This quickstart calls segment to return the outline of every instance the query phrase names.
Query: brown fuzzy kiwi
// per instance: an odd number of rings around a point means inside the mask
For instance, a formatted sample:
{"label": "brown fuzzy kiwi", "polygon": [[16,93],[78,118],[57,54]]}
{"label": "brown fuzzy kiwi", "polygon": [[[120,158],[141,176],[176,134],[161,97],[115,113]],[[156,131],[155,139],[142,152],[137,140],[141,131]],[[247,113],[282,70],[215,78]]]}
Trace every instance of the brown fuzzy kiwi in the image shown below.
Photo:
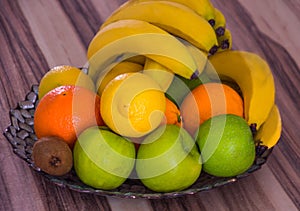
{"label": "brown fuzzy kiwi", "polygon": [[73,165],[73,159],[72,152],[70,148],[66,142],[62,139],[57,137],[41,137],[34,145],[32,151],[32,157],[34,164],[38,167],[43,171],[51,175],[60,176],[64,175],[70,171]]}

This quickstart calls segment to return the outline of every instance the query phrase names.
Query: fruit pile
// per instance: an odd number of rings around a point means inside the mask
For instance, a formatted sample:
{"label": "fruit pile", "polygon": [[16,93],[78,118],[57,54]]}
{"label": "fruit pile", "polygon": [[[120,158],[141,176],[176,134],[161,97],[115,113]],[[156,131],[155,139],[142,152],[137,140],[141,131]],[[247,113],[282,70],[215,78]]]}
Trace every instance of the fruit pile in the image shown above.
{"label": "fruit pile", "polygon": [[281,132],[281,119],[275,100],[274,80],[268,64],[259,56],[253,53],[231,49],[232,43],[230,30],[226,26],[226,21],[222,12],[213,6],[209,0],[129,0],[112,13],[104,22],[88,46],[87,55],[89,65],[87,74],[75,67],[65,65],[54,67],[45,74],[39,84],[39,102],[34,113],[34,130],[39,139],[33,146],[32,155],[35,165],[47,173],[54,175],[64,175],[73,168],[82,182],[95,188],[106,190],[117,188],[129,178],[138,179],[149,189],[159,192],[169,192],[183,190],[189,187],[200,177],[202,171],[214,176],[223,177],[231,177],[243,173],[253,164],[255,157],[255,146],[262,145],[271,148],[278,142]]}

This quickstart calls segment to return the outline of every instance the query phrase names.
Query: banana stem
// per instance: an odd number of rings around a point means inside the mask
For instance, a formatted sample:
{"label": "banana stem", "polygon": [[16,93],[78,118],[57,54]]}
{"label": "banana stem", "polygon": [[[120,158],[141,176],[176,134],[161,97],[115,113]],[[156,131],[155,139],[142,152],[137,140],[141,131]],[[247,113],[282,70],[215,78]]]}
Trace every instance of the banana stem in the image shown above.
{"label": "banana stem", "polygon": [[216,53],[218,49],[218,46],[214,45],[209,51],[209,54],[212,55]]}
{"label": "banana stem", "polygon": [[216,31],[216,35],[219,37],[224,35],[225,31],[225,28],[223,27],[219,27],[214,31]]}
{"label": "banana stem", "polygon": [[222,41],[220,46],[222,50],[223,49],[228,49],[230,45],[229,40],[227,39]]}
{"label": "banana stem", "polygon": [[211,19],[208,21],[211,26],[213,27],[215,24],[215,20],[213,19]]}

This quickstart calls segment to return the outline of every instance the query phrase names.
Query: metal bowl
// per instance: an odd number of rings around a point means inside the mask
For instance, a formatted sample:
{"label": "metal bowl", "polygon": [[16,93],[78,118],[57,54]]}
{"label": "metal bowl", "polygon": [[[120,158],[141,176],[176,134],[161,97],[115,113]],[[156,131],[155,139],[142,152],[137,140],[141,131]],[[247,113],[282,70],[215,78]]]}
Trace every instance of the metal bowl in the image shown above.
{"label": "metal bowl", "polygon": [[203,171],[195,183],[187,189],[180,191],[165,193],[154,192],[145,187],[139,179],[128,179],[118,188],[111,190],[103,190],[94,188],[86,185],[80,181],[73,168],[68,174],[61,176],[53,176],[45,173],[35,166],[31,157],[33,144],[38,140],[34,132],[34,122],[33,120],[35,109],[38,103],[38,85],[33,85],[23,101],[20,101],[16,107],[11,109],[9,112],[11,123],[5,130],[3,134],[11,145],[13,151],[18,157],[22,159],[34,170],[42,175],[56,185],[68,188],[75,191],[99,195],[106,196],[114,196],[124,198],[145,198],[149,199],[168,198],[172,198],[187,195],[189,195],[219,187],[236,181],[247,176],[261,168],[267,160],[268,157],[271,153],[273,148],[270,149],[258,143],[256,145],[256,157],[252,166],[244,173],[234,177],[224,178],[211,176]]}

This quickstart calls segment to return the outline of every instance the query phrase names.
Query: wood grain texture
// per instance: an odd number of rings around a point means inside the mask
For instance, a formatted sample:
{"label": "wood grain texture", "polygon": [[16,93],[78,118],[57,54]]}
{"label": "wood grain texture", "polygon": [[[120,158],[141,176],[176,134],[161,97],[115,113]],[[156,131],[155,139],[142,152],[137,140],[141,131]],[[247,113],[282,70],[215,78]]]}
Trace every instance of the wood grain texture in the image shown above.
{"label": "wood grain texture", "polygon": [[[296,50],[300,48],[300,41],[298,36],[300,25],[299,12],[300,6],[300,2],[296,0],[293,0],[286,2],[278,0],[269,0],[261,1],[257,0],[251,1],[243,0],[239,0],[244,6],[248,11],[259,30],[267,35],[276,42],[282,46],[289,51],[289,53],[294,59],[298,66],[300,66],[300,61],[298,53]],[[267,13],[265,8],[269,8]]]}
{"label": "wood grain texture", "polygon": [[[63,188],[54,185],[32,170],[12,152],[11,148],[4,136],[0,136],[0,210],[176,210],[300,210],[300,204],[300,129],[300,106],[300,58],[298,54],[300,47],[298,35],[300,31],[300,3],[296,0],[287,1],[281,0],[250,1],[244,0],[227,0],[225,5],[223,0],[212,0],[212,3],[222,11],[227,19],[227,27],[232,31],[234,48],[254,52],[265,58],[270,65],[274,75],[276,86],[276,102],[281,112],[283,124],[282,138],[275,148],[267,163],[263,168],[252,175],[232,184],[208,191],[189,196],[172,199],[155,200],[110,198],[79,193]],[[18,101],[23,100],[25,95],[30,89],[31,85],[37,83],[45,72],[52,66],[63,64],[78,66],[84,65],[86,61],[86,49],[90,41],[105,18],[126,0],[55,0],[51,1],[43,0],[39,1],[29,0],[0,0],[0,90],[1,119],[0,124],[3,131],[9,124],[9,109],[15,107]]]}

